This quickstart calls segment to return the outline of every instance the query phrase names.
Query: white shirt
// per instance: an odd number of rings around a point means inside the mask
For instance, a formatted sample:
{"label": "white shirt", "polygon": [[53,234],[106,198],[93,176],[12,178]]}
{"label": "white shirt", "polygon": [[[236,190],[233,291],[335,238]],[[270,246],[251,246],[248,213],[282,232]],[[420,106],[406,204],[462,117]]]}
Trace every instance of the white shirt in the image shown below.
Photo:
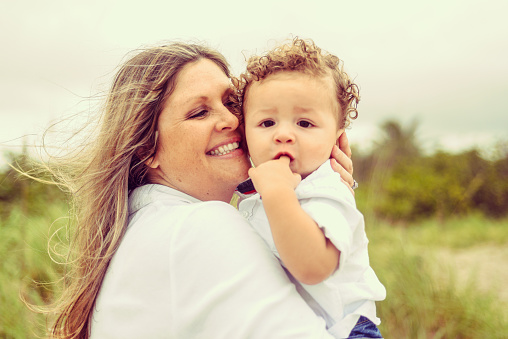
{"label": "white shirt", "polygon": [[[368,240],[366,235],[363,215],[357,210],[354,198],[346,186],[341,182],[339,174],[334,172],[330,165],[327,161],[302,181],[295,190],[298,199],[303,209],[318,225],[327,237],[341,253],[339,267],[329,278],[316,285],[307,285],[295,282],[303,298],[315,312],[326,320],[329,332],[337,338],[347,337],[362,314],[378,325],[380,321],[376,314],[375,301],[385,300],[386,291],[370,266],[368,254]],[[259,194],[255,194],[239,202],[239,210],[266,242],[277,257],[280,258],[273,240],[270,227]]]}
{"label": "white shirt", "polygon": [[329,338],[324,320],[317,317],[301,298],[274,256],[263,241],[232,206],[222,202],[204,202],[162,185],[146,185],[134,190],[129,199],[130,221],[125,235],[111,262],[101,287],[94,311],[90,338],[102,339],[113,338],[297,338]]}

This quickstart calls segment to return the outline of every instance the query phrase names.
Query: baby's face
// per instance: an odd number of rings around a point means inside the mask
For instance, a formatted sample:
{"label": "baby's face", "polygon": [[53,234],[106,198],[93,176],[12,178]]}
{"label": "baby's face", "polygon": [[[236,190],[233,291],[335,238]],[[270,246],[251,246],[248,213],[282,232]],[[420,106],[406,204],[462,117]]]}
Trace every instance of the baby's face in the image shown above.
{"label": "baby's face", "polygon": [[315,170],[330,157],[332,148],[344,129],[338,129],[338,113],[339,107],[335,98],[334,84],[332,77],[323,77],[319,78],[296,72],[281,72],[251,84],[246,93],[244,107],[245,133],[251,159],[256,166],[269,160],[277,159],[282,155],[287,155],[291,158],[290,167],[293,172],[301,174],[303,178]]}

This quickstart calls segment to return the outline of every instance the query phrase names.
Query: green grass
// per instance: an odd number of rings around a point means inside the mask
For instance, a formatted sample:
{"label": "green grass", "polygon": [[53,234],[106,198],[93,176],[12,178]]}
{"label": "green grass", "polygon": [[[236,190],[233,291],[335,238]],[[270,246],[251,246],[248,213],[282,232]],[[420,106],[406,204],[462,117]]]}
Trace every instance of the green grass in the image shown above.
{"label": "green grass", "polygon": [[[380,223],[367,222],[367,231],[370,241],[370,254],[372,266],[387,289],[387,300],[378,303],[378,313],[382,320],[380,329],[386,338],[505,338],[508,332],[507,307],[499,301],[495,291],[485,291],[478,288],[473,280],[459,282],[454,272],[447,267],[447,263],[440,262],[434,254],[441,249],[463,250],[482,245],[500,247],[508,245],[508,220],[489,220],[477,215],[440,222],[430,220],[401,227],[395,227]],[[48,239],[55,230],[67,224],[65,220],[52,223],[58,218],[67,215],[63,204],[54,204],[44,209],[44,213],[36,212],[27,215],[21,208],[14,208],[7,217],[0,220],[0,259],[2,263],[0,274],[0,338],[30,338],[44,336],[45,317],[29,310],[20,299],[21,294],[30,302],[37,304],[50,303],[55,293],[55,285],[33,285],[33,280],[49,283],[59,280],[62,267],[52,262],[47,253]],[[66,236],[61,231],[58,236]]]}
{"label": "green grass", "polygon": [[485,244],[495,246],[501,246],[508,243],[508,222],[506,219],[498,220],[487,220],[480,214],[474,214],[466,218],[462,217],[453,218],[443,223],[436,222],[432,220],[428,220],[412,226],[411,242],[421,245],[440,247],[446,247],[454,249],[460,249]]}
{"label": "green grass", "polygon": [[[50,205],[43,215],[26,216],[19,207],[12,210],[8,218],[0,220],[0,259],[2,266],[0,273],[0,338],[28,338],[39,337],[44,334],[45,318],[41,314],[37,314],[29,310],[21,300],[21,296],[30,303],[41,305],[51,302],[54,296],[54,282],[60,278],[61,267],[53,262],[48,255],[47,248],[50,235],[50,229],[54,231],[57,227],[65,225],[65,222],[54,220],[65,215],[65,208],[61,205]],[[34,280],[40,283],[34,285]]]}
{"label": "green grass", "polygon": [[387,300],[378,303],[378,314],[382,320],[380,329],[387,338],[505,338],[508,331],[508,302],[498,300],[495,290],[483,291],[477,287],[476,280],[459,281],[449,262],[440,262],[436,253],[441,249],[472,248],[479,245],[500,246],[508,246],[508,220],[494,221],[478,216],[472,216],[450,220],[443,223],[428,221],[402,228],[379,224],[368,226],[367,230],[370,241],[369,249],[372,266],[387,289]]}

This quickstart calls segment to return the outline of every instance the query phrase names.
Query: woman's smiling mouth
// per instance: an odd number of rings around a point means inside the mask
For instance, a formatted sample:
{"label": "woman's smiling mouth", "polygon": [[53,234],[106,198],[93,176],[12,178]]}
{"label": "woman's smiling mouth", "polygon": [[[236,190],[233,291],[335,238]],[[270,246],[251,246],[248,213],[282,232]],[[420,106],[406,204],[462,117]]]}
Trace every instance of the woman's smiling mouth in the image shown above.
{"label": "woman's smiling mouth", "polygon": [[240,144],[237,142],[234,142],[220,146],[217,148],[211,151],[207,152],[207,155],[217,156],[221,156],[229,153],[237,149],[238,149]]}

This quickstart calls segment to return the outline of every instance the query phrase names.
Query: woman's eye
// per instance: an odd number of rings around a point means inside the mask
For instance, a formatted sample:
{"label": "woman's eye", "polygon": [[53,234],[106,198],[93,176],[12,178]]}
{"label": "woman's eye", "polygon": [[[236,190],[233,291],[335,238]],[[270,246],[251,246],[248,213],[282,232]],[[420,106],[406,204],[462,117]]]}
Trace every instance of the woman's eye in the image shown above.
{"label": "woman's eye", "polygon": [[239,103],[239,98],[234,91],[228,91],[228,92],[223,98],[223,105],[228,109],[231,111],[236,111],[240,112],[241,110]]}
{"label": "woman's eye", "polygon": [[190,115],[189,119],[192,119],[204,117],[208,112],[208,110],[201,110],[197,112]]}
{"label": "woman's eye", "polygon": [[299,123],[298,121],[298,125],[301,127],[306,128],[313,126],[311,125],[313,124],[307,121],[301,121]]}
{"label": "woman's eye", "polygon": [[273,121],[267,120],[269,121],[263,121],[260,125],[260,126],[265,127],[270,127],[274,125],[275,123]]}
{"label": "woman's eye", "polygon": [[228,110],[234,113],[236,112],[240,112],[239,105],[237,105],[237,103],[233,101],[227,101],[223,103],[223,104]]}

